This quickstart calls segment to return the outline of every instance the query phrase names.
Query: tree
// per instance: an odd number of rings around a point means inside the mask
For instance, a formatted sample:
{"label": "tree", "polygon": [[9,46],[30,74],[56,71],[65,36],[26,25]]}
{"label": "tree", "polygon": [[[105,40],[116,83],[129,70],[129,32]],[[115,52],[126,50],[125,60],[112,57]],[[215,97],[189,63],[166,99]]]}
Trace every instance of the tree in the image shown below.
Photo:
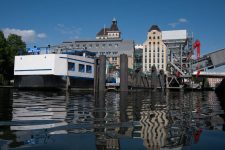
{"label": "tree", "polygon": [[16,35],[14,34],[10,34],[6,40],[2,31],[0,31],[0,76],[3,76],[4,79],[8,81],[12,79],[13,79],[14,73],[14,58],[17,54],[18,55],[19,50],[22,51],[22,54],[25,54],[26,50],[26,44],[22,41],[21,36]]}
{"label": "tree", "polygon": [[15,56],[19,54],[19,50],[20,52],[21,50],[23,55],[26,51],[26,44],[22,41],[21,36],[16,35],[14,34],[10,34],[7,39],[6,42],[7,40],[7,49],[6,47],[7,55],[6,61],[7,63],[7,68],[5,68],[6,70],[6,79],[10,80],[13,79],[14,73],[14,60]]}
{"label": "tree", "polygon": [[4,66],[6,55],[6,47],[7,45],[6,40],[2,31],[0,31],[0,85],[2,81],[3,83],[4,77]]}

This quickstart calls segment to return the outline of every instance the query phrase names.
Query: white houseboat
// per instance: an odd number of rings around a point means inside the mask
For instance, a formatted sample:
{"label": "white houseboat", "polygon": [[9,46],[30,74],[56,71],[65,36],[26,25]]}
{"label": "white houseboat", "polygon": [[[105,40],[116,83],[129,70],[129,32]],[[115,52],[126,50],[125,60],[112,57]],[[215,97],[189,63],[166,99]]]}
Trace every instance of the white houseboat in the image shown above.
{"label": "white houseboat", "polygon": [[[51,88],[62,89],[68,86],[74,88],[93,88],[94,80],[94,59],[89,57],[82,51],[73,51],[72,53],[62,54],[37,54],[17,56],[15,57],[14,74],[15,78],[14,83],[15,88]],[[73,52],[76,52],[80,55],[77,55]]]}

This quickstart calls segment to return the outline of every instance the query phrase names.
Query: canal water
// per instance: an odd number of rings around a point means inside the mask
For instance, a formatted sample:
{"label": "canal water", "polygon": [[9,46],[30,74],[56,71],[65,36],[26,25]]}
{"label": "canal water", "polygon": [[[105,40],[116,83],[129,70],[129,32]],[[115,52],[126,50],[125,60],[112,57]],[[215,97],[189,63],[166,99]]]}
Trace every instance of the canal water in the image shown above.
{"label": "canal water", "polygon": [[114,92],[100,93],[95,95],[91,92],[59,92],[19,91],[8,88],[0,88],[0,150],[11,149],[32,149],[81,150],[110,149],[133,150],[165,150],[169,149],[176,150],[191,150],[208,149],[225,150],[225,138],[224,111],[220,104],[220,102],[213,91],[197,91],[193,92],[177,91],[171,91],[164,93],[160,92],[142,91],[124,92],[118,93]]}

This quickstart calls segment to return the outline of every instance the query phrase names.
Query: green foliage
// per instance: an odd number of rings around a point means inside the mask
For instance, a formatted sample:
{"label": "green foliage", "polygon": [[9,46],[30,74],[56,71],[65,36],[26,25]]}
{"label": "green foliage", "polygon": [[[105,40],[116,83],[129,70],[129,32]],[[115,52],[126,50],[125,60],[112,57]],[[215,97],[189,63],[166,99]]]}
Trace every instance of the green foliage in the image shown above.
{"label": "green foliage", "polygon": [[14,34],[10,34],[7,39],[4,36],[3,32],[1,30],[0,32],[0,75],[2,75],[4,80],[9,80],[13,79],[13,74],[14,62],[14,58],[17,54],[18,55],[19,50],[23,51],[22,52],[22,54],[25,54],[26,50],[26,45],[22,40],[20,36]]}

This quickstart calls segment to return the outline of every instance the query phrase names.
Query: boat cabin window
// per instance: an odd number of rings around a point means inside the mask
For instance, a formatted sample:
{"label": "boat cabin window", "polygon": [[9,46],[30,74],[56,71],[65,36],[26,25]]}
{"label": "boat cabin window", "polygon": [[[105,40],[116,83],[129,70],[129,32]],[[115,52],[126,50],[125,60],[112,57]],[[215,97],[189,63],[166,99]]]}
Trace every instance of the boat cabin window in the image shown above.
{"label": "boat cabin window", "polygon": [[86,73],[92,73],[92,66],[88,65],[86,65]]}
{"label": "boat cabin window", "polygon": [[81,64],[79,64],[79,72],[85,72],[85,65]]}
{"label": "boat cabin window", "polygon": [[75,71],[75,63],[69,62],[68,63],[68,71]]}

